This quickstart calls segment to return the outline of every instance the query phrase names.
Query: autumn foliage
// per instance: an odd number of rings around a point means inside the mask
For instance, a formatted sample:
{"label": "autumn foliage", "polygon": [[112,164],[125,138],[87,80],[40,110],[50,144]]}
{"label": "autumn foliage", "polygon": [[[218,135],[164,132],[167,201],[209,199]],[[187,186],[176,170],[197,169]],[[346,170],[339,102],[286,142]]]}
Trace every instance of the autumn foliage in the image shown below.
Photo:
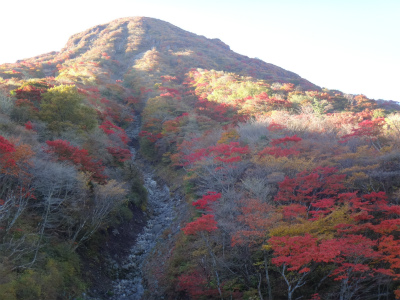
{"label": "autumn foliage", "polygon": [[15,161],[11,158],[11,153],[15,152],[15,146],[2,136],[0,136],[0,165],[3,170],[3,168],[5,169],[11,166],[15,165]]}
{"label": "autumn foliage", "polygon": [[[400,299],[400,172],[400,106],[395,102],[369,99],[364,95],[353,95],[318,87],[297,75],[270,64],[234,53],[219,39],[209,39],[180,30],[168,23],[148,18],[123,18],[72,36],[63,50],[0,66],[0,299],[74,299],[86,292],[81,278],[92,278],[89,270],[81,271],[78,253],[90,260],[99,261],[105,239],[119,240],[116,229],[132,219],[131,208],[147,210],[155,233],[157,221],[165,215],[152,214],[151,202],[146,203],[146,193],[140,172],[151,167],[179,199],[172,210],[173,200],[158,203],[172,214],[163,224],[155,248],[148,251],[141,267],[143,280],[148,285],[144,297],[176,299],[308,299],[313,300]],[[102,295],[113,292],[101,290]]]}
{"label": "autumn foliage", "polygon": [[217,223],[214,218],[214,215],[208,214],[210,215],[203,215],[195,220],[195,221],[189,223],[181,230],[187,235],[193,235],[202,232],[211,232],[217,229]]}
{"label": "autumn foliage", "polygon": [[104,168],[101,161],[95,159],[91,157],[86,149],[81,149],[70,144],[70,142],[63,140],[56,140],[52,141],[47,141],[46,143],[48,147],[45,151],[48,153],[57,155],[57,160],[62,161],[67,161],[72,163],[77,166],[79,170],[88,173],[94,181],[101,183],[105,183],[107,176],[103,174]]}

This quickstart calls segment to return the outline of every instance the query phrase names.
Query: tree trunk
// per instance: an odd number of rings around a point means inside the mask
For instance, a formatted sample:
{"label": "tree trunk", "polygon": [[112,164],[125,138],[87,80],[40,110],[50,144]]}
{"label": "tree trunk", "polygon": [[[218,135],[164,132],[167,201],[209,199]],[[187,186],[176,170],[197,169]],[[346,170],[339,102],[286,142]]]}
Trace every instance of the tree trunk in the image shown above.
{"label": "tree trunk", "polygon": [[272,291],[270,281],[268,269],[268,265],[266,251],[264,251],[264,259],[265,273],[267,284],[268,294],[269,300],[273,300]]}

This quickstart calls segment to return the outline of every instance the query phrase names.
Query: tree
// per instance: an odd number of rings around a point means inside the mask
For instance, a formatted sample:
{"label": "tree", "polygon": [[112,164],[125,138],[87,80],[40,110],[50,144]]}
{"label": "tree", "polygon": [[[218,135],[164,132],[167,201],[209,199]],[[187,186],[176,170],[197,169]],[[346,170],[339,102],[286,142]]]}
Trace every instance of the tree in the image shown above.
{"label": "tree", "polygon": [[365,138],[373,146],[378,150],[379,150],[383,147],[380,140],[381,134],[382,136],[383,127],[386,123],[384,118],[380,117],[382,118],[378,118],[371,120],[365,120],[359,123],[357,128],[353,128],[351,134],[348,134],[341,137],[342,138],[341,143],[344,143],[348,141],[352,138]]}
{"label": "tree", "polygon": [[221,193],[213,192],[208,192],[207,195],[203,195],[203,197],[193,202],[192,205],[196,207],[197,209],[205,211],[212,211],[212,209],[210,206],[211,204],[221,198],[222,194]]}
{"label": "tree", "polygon": [[83,97],[78,92],[76,87],[71,85],[61,85],[50,89],[42,95],[43,99],[40,105],[40,111],[39,115],[40,119],[48,123],[48,128],[55,133],[58,134],[68,129],[89,131],[95,127],[97,122],[96,119],[97,115],[94,109],[87,106],[83,103]]}
{"label": "tree", "polygon": [[[212,266],[214,274],[216,279],[218,292],[222,300],[222,295],[220,277],[219,273],[217,269],[217,260],[215,254],[209,241],[209,234],[214,231],[218,229],[216,220],[213,214],[204,214],[192,222],[188,223],[182,230],[185,235],[191,235],[200,236],[206,244],[210,257],[212,261]],[[221,195],[212,193],[211,194],[203,196],[203,200],[207,203],[205,204],[201,202],[199,204],[204,204],[205,208],[208,208],[210,202],[215,202]],[[202,209],[204,205],[200,205],[195,208]],[[213,211],[210,208],[209,211]]]}
{"label": "tree", "polygon": [[183,274],[178,277],[178,285],[177,287],[178,291],[185,291],[189,294],[192,299],[200,299],[204,296],[218,296],[218,290],[209,286],[207,279],[209,279],[200,271],[196,270],[187,274]]}
{"label": "tree", "polygon": [[114,135],[118,136],[123,144],[126,145],[129,141],[129,139],[124,129],[114,124],[110,121],[105,119],[99,127],[100,128],[108,135]]}
{"label": "tree", "polygon": [[217,228],[217,223],[214,218],[214,215],[208,214],[210,215],[203,215],[195,220],[195,221],[189,223],[181,230],[187,235],[195,235],[202,232],[211,232],[216,230]]}
{"label": "tree", "polygon": [[3,169],[6,169],[14,165],[15,165],[15,161],[11,158],[11,153],[15,152],[15,148],[13,144],[8,141],[7,139],[2,136],[0,136],[0,169],[3,173]]}
{"label": "tree", "polygon": [[332,167],[318,167],[310,172],[306,171],[300,173],[294,178],[286,177],[279,185],[279,191],[274,200],[282,204],[296,204],[304,206],[307,213],[316,218],[320,215],[327,214],[338,199],[339,192],[345,188],[342,182],[345,177],[343,174],[337,174],[337,169]]}
{"label": "tree", "polygon": [[[292,136],[287,136],[283,138],[278,139],[274,139],[270,142],[273,147],[268,147],[264,148],[261,152],[258,153],[259,156],[267,155],[266,154],[274,156],[277,158],[280,157],[295,156],[301,153],[295,148],[295,144],[296,144],[303,139],[300,138],[296,136],[298,135],[294,135]],[[290,147],[287,147],[288,143],[290,144]],[[276,146],[278,145],[282,145],[280,147]]]}
{"label": "tree", "polygon": [[96,160],[90,156],[86,149],[81,149],[72,145],[68,141],[62,140],[57,140],[53,141],[45,141],[48,147],[45,151],[48,153],[56,154],[59,161],[67,161],[71,162],[75,165],[78,166],[78,170],[85,172],[89,174],[91,179],[101,184],[106,182],[107,176],[103,174],[104,166],[100,160]]}
{"label": "tree", "polygon": [[[278,223],[280,217],[273,206],[270,205],[257,199],[242,200],[243,205],[240,209],[241,214],[237,217],[238,221],[245,225],[245,227],[235,232],[232,237],[232,246],[239,245],[246,245],[251,248],[255,252],[259,251],[263,248],[261,246],[267,242],[268,231]],[[268,263],[267,251],[264,248],[263,253],[263,258],[265,277],[267,284],[269,300],[272,300],[272,290],[270,282],[269,268]],[[263,299],[259,284],[258,289],[260,298]],[[261,272],[260,277],[261,279]]]}
{"label": "tree", "polygon": [[124,188],[125,182],[118,182],[113,179],[102,185],[94,184],[93,191],[91,194],[91,198],[84,199],[83,207],[75,206],[75,213],[77,213],[77,217],[71,220],[75,223],[70,224],[70,232],[72,247],[73,250],[77,249],[82,243],[86,241],[103,226],[109,222],[110,218],[110,214],[126,202],[126,198],[127,190]]}

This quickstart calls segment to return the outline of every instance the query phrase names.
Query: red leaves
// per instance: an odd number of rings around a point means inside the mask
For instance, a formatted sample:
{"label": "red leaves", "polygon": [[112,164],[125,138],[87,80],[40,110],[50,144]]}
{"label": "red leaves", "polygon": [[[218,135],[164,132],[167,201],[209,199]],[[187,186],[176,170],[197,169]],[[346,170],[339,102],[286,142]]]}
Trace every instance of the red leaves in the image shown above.
{"label": "red leaves", "polygon": [[273,122],[266,128],[269,130],[274,132],[276,131],[280,131],[286,128],[286,127],[280,124]]}
{"label": "red leaves", "polygon": [[255,104],[259,103],[261,105],[267,105],[268,109],[271,110],[276,109],[289,108],[293,105],[292,104],[291,102],[285,99],[279,99],[274,97],[270,99],[269,95],[265,92],[263,92],[259,94],[255,96],[254,95],[254,100]]}
{"label": "red leaves", "polygon": [[277,139],[273,139],[271,142],[271,144],[275,146],[281,144],[285,145],[286,146],[289,142],[293,142],[296,143],[302,140],[301,138],[296,135],[292,135],[294,136],[287,136],[283,138]]}
{"label": "red leaves", "polygon": [[188,274],[184,274],[179,276],[178,279],[178,290],[184,290],[192,297],[194,297],[204,295],[204,287],[207,283],[206,277],[205,279],[200,272],[195,271]]}
{"label": "red leaves", "polygon": [[11,143],[6,139],[2,136],[0,136],[0,154],[4,154],[3,155],[6,153],[15,152],[15,148],[13,144]]}
{"label": "red leaves", "polygon": [[208,281],[206,275],[201,272],[197,271],[193,271],[187,274],[183,274],[178,277],[178,291],[186,291],[192,299],[198,299],[203,296],[217,296],[219,291],[215,288],[208,287]]}
{"label": "red leaves", "polygon": [[132,158],[132,154],[128,149],[124,149],[120,147],[106,147],[107,151],[118,161],[120,162],[124,162],[131,159]]}
{"label": "red leaves", "polygon": [[257,199],[247,199],[242,201],[244,205],[240,209],[241,214],[237,218],[239,222],[240,222],[247,227],[242,230],[237,231],[232,237],[231,242],[232,246],[239,245],[255,245],[259,246],[265,241],[266,237],[266,233],[268,229],[273,227],[273,225],[277,220],[277,216],[274,207],[268,204]]}
{"label": "red leaves", "polygon": [[38,111],[38,109],[30,100],[26,99],[18,99],[15,103],[16,106],[19,107],[25,107],[31,110],[32,111]]}
{"label": "red leaves", "polygon": [[[329,214],[342,205],[348,206],[347,213],[356,224],[338,224],[333,228],[336,230],[335,237],[329,237],[312,231],[296,236],[287,235],[283,236],[274,236],[269,239],[268,243],[274,252],[273,264],[287,267],[287,271],[295,271],[301,274],[308,272],[317,264],[330,264],[335,266],[331,275],[337,281],[371,277],[378,273],[388,276],[398,276],[391,270],[400,268],[400,243],[391,236],[382,236],[377,239],[377,234],[385,235],[400,230],[400,222],[396,213],[400,209],[395,205],[389,206],[385,192],[375,192],[357,197],[357,192],[347,193],[340,193],[344,188],[342,182],[344,175],[336,174],[336,168],[328,168],[318,167],[309,173],[305,172],[300,173],[294,178],[287,178],[278,185],[280,189],[274,201],[292,204],[282,207],[283,221],[290,221],[297,218],[306,219],[308,214],[314,217],[306,221],[312,229],[311,223],[318,220],[329,220]],[[390,216],[395,219],[381,219],[382,216]],[[375,239],[370,238],[368,233],[372,233]],[[319,218],[328,216],[324,219]],[[390,268],[386,267],[390,264]]]}
{"label": "red leaves", "polygon": [[110,121],[105,119],[99,127],[100,128],[108,135],[114,134],[118,136],[125,145],[129,142],[129,139],[124,129],[114,124]]}
{"label": "red leaves", "polygon": [[33,130],[33,123],[32,125],[31,121],[27,121],[29,122],[26,122],[24,126],[25,126],[25,129],[29,130]]}
{"label": "red leaves", "polygon": [[166,93],[160,94],[160,96],[164,96],[173,97],[181,95],[179,94],[181,93],[177,90],[172,88],[162,87],[163,86],[159,87],[160,92],[161,91],[163,91]]}
{"label": "red leaves", "polygon": [[386,123],[384,118],[375,118],[377,119],[369,120],[365,120],[359,123],[358,126],[359,128],[352,129],[353,133],[345,135],[341,137],[342,139],[341,143],[347,142],[350,138],[357,137],[367,137],[371,140],[373,140],[377,138],[380,134],[382,130],[382,128]]}
{"label": "red leaves", "polygon": [[161,77],[163,83],[166,82],[177,81],[177,77],[176,76],[164,75],[165,76],[160,76],[160,79]]}
{"label": "red leaves", "polygon": [[381,254],[373,249],[376,245],[376,241],[371,240],[361,235],[351,235],[338,239],[330,240],[330,247],[325,247],[321,249],[332,249],[332,244],[334,247],[340,253],[331,259],[338,267],[332,272],[331,276],[335,278],[336,281],[340,280],[347,279],[357,274],[363,274],[363,276],[369,275],[370,276],[374,276],[374,269],[367,263],[372,260],[378,260]]}
{"label": "red leaves", "polygon": [[15,90],[17,100],[18,99],[27,99],[34,102],[39,103],[41,102],[42,97],[42,93],[46,92],[47,89],[43,88],[40,89],[30,85],[27,85],[25,86]]}
{"label": "red leaves", "polygon": [[317,244],[318,239],[313,237],[309,234],[305,234],[304,236],[297,236],[291,237],[287,236],[279,237],[270,237],[269,243],[274,251],[275,256],[272,260],[272,263],[278,266],[285,265],[289,266],[288,271],[298,271],[302,269],[313,261],[317,261],[319,256],[319,250]]}
{"label": "red leaves", "polygon": [[189,154],[184,156],[184,160],[186,160],[185,166],[191,164],[195,163],[204,159],[207,157],[213,157],[215,161],[226,163],[238,162],[242,160],[242,156],[247,154],[251,151],[248,146],[240,147],[240,144],[237,142],[231,142],[228,144],[220,144],[215,146],[211,146],[207,148],[203,148],[195,150],[195,152]]}
{"label": "red leaves", "polygon": [[305,217],[307,213],[307,209],[305,206],[298,204],[292,204],[290,205],[284,206],[283,209],[282,214],[283,212],[283,217],[286,219],[298,218],[299,216],[301,217]]}
{"label": "red leaves", "polygon": [[360,235],[350,235],[336,239],[331,239],[319,241],[319,239],[307,233],[303,236],[295,236],[271,237],[269,243],[274,251],[275,256],[272,260],[272,263],[278,266],[286,265],[289,271],[298,271],[299,273],[308,272],[312,263],[335,263],[336,267],[331,276],[338,280],[346,279],[356,273],[373,273],[373,269],[369,266],[368,261],[380,258],[380,253],[374,250],[377,242]]}
{"label": "red leaves", "polygon": [[16,151],[14,145],[2,136],[0,136],[0,167],[5,169],[10,167],[15,166],[16,162],[15,161],[12,157],[11,154]]}
{"label": "red leaves", "polygon": [[[345,188],[342,182],[346,175],[336,174],[337,170],[336,168],[328,167],[318,167],[312,170],[310,174],[306,171],[300,173],[294,178],[287,178],[279,184],[279,191],[275,198],[275,201],[284,202],[297,203],[305,205],[316,203],[319,200],[338,196],[339,191]],[[320,205],[325,206],[320,203]]]}
{"label": "red leaves", "polygon": [[[117,135],[125,146],[129,141],[129,139],[124,129],[114,124],[110,121],[105,119],[99,127],[100,128],[108,135]],[[130,151],[128,149],[124,149],[118,146],[114,147],[108,147],[106,148],[109,153],[119,162],[123,162],[128,160],[131,159],[132,155]]]}
{"label": "red leaves", "polygon": [[123,100],[129,105],[134,105],[139,103],[140,102],[138,97],[129,96]]}
{"label": "red leaves", "polygon": [[198,218],[194,221],[190,223],[189,223],[181,230],[187,235],[195,235],[198,233],[206,231],[207,232],[211,232],[216,230],[217,228],[217,223],[214,218],[214,215],[202,215],[202,216]]}
{"label": "red leaves", "polygon": [[229,108],[230,108],[228,104],[223,103],[219,103],[211,101],[209,101],[206,99],[200,99],[196,104],[196,112],[202,114],[203,114],[216,121],[221,122],[225,122],[231,120],[231,119],[228,115],[230,111]]}
{"label": "red leaves", "polygon": [[85,172],[90,173],[92,180],[102,184],[106,182],[107,176],[102,173],[105,167],[102,165],[101,161],[97,161],[90,157],[87,150],[72,146],[68,141],[62,140],[57,140],[53,141],[46,141],[47,146],[48,144],[48,149],[44,150],[48,153],[52,153],[58,155],[58,160],[63,161],[69,161],[78,166],[78,170]]}
{"label": "red leaves", "polygon": [[147,89],[144,87],[140,87],[140,91],[143,96],[145,94],[154,91],[151,89]]}
{"label": "red leaves", "polygon": [[[200,232],[205,232],[203,231],[211,232],[217,229],[217,223],[214,218],[214,215],[209,214],[207,215],[203,214],[202,216],[198,218],[194,221],[189,223],[182,229],[186,235],[194,235]],[[210,205],[214,202],[221,198],[221,193],[211,191],[209,192],[201,198],[191,204],[197,208],[197,209],[202,210],[209,212],[212,211]]]}
{"label": "red leaves", "polygon": [[295,145],[293,144],[290,148],[276,147],[278,145],[287,146],[288,144],[297,143],[302,140],[299,136],[298,138],[296,134],[292,136],[287,136],[283,138],[277,139],[273,139],[270,144],[274,146],[275,147],[267,147],[258,153],[259,156],[262,156],[266,154],[271,155],[277,157],[287,157],[291,155],[297,155],[301,153],[299,151],[295,149]]}
{"label": "red leaves", "polygon": [[154,134],[150,132],[146,131],[142,131],[139,133],[139,137],[146,137],[149,141],[154,143],[159,139],[163,137],[162,133]]}
{"label": "red leaves", "polygon": [[104,52],[101,54],[103,58],[108,59],[110,59],[110,56],[105,52]]}
{"label": "red leaves", "polygon": [[[395,239],[391,234],[390,236],[386,236],[380,239],[378,245],[378,249],[382,255],[383,255],[382,260],[390,264],[390,269],[394,270],[396,269],[400,269],[400,241]],[[400,275],[398,274],[393,274],[398,278],[396,279],[400,279]]]}
{"label": "red leaves", "polygon": [[176,133],[180,131],[182,126],[188,119],[189,113],[183,113],[183,114],[179,116],[174,119],[165,121],[163,124],[163,132],[168,133]]}
{"label": "red leaves", "polygon": [[211,191],[212,192],[208,192],[207,195],[203,195],[203,197],[193,202],[192,205],[196,207],[197,209],[207,211],[212,211],[211,207],[210,206],[211,204],[221,198],[222,194],[220,193],[215,192]]}

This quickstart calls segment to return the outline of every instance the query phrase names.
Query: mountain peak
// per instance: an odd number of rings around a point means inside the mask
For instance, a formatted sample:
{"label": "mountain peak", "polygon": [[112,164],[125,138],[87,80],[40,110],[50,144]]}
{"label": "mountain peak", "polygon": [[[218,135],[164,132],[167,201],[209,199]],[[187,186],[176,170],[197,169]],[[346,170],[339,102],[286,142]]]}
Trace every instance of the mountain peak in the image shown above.
{"label": "mountain peak", "polygon": [[[112,73],[119,72],[113,77],[122,77],[122,73],[134,68],[138,69],[138,64],[147,64],[146,72],[154,73],[155,76],[174,75],[194,68],[211,69],[220,71],[233,72],[245,76],[250,76],[271,82],[290,82],[305,88],[320,89],[296,74],[266,62],[235,53],[229,46],[219,39],[210,39],[184,30],[168,22],[148,17],[126,17],[92,27],[70,37],[65,47],[59,52],[35,57],[34,61],[39,58],[43,62],[54,61],[58,64],[65,64],[69,65],[78,62],[90,61],[108,65]],[[56,71],[54,66],[53,68],[47,67],[46,75]],[[147,52],[146,62],[140,61]]]}

